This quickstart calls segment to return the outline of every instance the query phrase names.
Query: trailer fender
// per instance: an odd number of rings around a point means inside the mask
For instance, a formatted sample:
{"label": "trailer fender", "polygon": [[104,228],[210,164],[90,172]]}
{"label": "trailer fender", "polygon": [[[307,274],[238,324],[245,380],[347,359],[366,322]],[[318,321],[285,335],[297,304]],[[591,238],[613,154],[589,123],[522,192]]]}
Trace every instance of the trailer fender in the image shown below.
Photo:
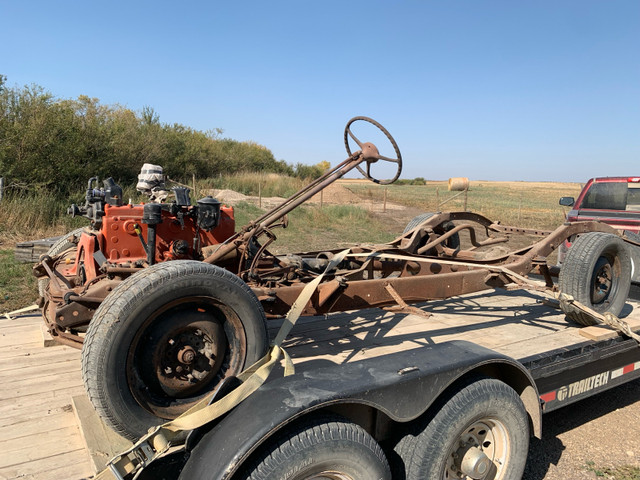
{"label": "trailer fender", "polygon": [[[399,423],[407,423],[421,416],[438,397],[443,394],[452,384],[466,375],[476,374],[497,378],[511,386],[521,397],[529,415],[533,433],[539,436],[541,419],[540,402],[535,384],[528,372],[520,363],[509,357],[470,342],[452,341],[352,363],[305,370],[299,365],[297,374],[267,383],[233,410],[205,434],[192,451],[180,478],[229,479],[253,453],[279,431],[301,417],[327,410],[340,413],[356,423],[366,423],[358,413],[367,411]],[[375,425],[361,425],[376,437]]]}

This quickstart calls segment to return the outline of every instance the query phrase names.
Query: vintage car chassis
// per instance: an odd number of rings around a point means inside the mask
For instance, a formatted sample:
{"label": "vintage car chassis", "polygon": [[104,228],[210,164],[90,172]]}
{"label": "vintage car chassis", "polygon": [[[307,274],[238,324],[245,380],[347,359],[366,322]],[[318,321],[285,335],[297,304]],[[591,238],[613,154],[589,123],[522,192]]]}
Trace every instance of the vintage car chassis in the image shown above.
{"label": "vintage car chassis", "polygon": [[[321,280],[301,314],[314,315],[365,308],[394,306],[405,311],[411,304],[495,288],[524,285],[527,274],[534,273],[542,277],[541,289],[556,292],[563,282],[562,273],[548,262],[549,255],[570,237],[583,237],[588,241],[576,242],[566,260],[567,293],[579,299],[596,312],[619,314],[630,286],[630,259],[627,244],[638,245],[610,226],[596,222],[565,223],[551,232],[504,226],[481,215],[465,212],[427,214],[411,221],[401,236],[383,245],[353,245],[339,264],[331,261],[342,249],[281,255],[270,254],[269,247],[276,238],[274,229],[287,226],[287,214],[354,168],[374,182],[387,185],[400,177],[402,157],[395,141],[382,125],[366,117],[357,117],[348,122],[344,136],[348,158],[316,180],[221,243],[203,248],[204,261],[176,260],[149,266],[128,266],[104,261],[94,283],[75,287],[75,280],[61,273],[74,255],[72,249],[52,258],[44,258],[36,268],[36,275],[50,278],[42,304],[45,321],[60,340],[83,349],[83,377],[89,398],[108,425],[129,438],[136,438],[163,419],[175,418],[219,385],[223,379],[235,375],[263,356],[269,345],[265,319],[286,316],[305,286],[321,275]],[[375,144],[361,142],[352,132],[351,125],[361,120],[380,129],[394,148],[395,157],[382,156]],[[382,182],[372,177],[371,168],[377,161],[394,163],[397,168],[394,178]],[[539,237],[539,241],[509,249],[509,240],[516,236]],[[565,310],[569,318],[585,325],[596,322],[583,314]],[[351,154],[350,140],[356,143],[359,149]],[[567,277],[585,277],[585,281],[567,281]]]}

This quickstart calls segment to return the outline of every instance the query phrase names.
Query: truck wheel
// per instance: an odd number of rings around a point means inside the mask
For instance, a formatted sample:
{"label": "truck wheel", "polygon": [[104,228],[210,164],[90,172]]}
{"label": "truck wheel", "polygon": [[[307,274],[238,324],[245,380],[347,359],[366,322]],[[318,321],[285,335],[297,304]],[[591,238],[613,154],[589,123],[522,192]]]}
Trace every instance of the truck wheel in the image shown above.
{"label": "truck wheel", "polygon": [[[631,279],[631,263],[629,250],[624,241],[615,235],[598,232],[589,232],[579,236],[568,251],[560,271],[558,285],[561,292],[571,295],[577,301],[599,313],[609,312],[617,316],[623,309],[629,292]],[[597,324],[596,319],[570,306],[564,312],[568,318],[582,325],[587,326]]]}
{"label": "truck wheel", "polygon": [[[53,243],[47,252],[46,256],[53,257],[63,252],[68,249],[76,246],[85,227],[81,227],[72,231],[61,237]],[[40,278],[38,281],[39,296],[44,297],[45,290],[49,282],[49,278]]]}
{"label": "truck wheel", "polygon": [[477,378],[465,384],[454,394],[446,400],[435,405],[434,414],[427,417],[414,426],[413,430],[398,443],[395,449],[405,466],[407,480],[436,480],[463,478],[505,480],[521,478],[525,467],[529,440],[529,422],[524,405],[515,391],[503,382],[488,378]]}
{"label": "truck wheel", "polygon": [[[312,419],[286,430],[262,449],[255,460],[238,478],[245,480],[352,480],[391,479],[390,468],[385,455],[377,442],[362,427],[338,416],[329,416]],[[189,478],[207,478],[195,475]]]}
{"label": "truck wheel", "polygon": [[224,269],[198,261],[173,261],[155,265],[131,276],[117,286],[97,310],[89,326],[82,348],[82,375],[86,391],[97,412],[110,427],[130,439],[137,439],[164,419],[175,418],[215,388],[225,376],[238,374],[265,354],[268,342],[265,313],[255,295],[243,281]]}
{"label": "truck wheel", "polygon": [[[404,234],[412,230],[437,214],[435,213],[424,213],[415,217],[408,223],[403,232]],[[435,227],[434,231],[441,235],[453,229],[455,226],[452,222],[448,221]],[[458,249],[460,246],[460,239],[457,233],[445,241],[445,246],[452,249]],[[427,238],[425,237],[420,243],[419,248],[427,243]],[[427,255],[435,255],[435,249],[428,251]]]}

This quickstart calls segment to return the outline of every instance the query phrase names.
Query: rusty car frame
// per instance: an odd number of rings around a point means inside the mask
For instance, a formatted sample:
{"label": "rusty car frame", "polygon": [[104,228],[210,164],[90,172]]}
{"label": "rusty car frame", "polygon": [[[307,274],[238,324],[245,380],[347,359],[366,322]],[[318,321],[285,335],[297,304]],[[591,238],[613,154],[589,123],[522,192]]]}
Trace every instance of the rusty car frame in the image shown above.
{"label": "rusty car frame", "polygon": [[[402,157],[396,141],[382,125],[368,117],[355,117],[348,122],[343,135],[348,157],[275,208],[263,214],[221,243],[203,248],[204,261],[177,260],[153,265],[123,266],[104,261],[101,265],[102,281],[114,288],[102,289],[103,297],[82,298],[88,290],[74,287],[71,280],[66,291],[60,291],[46,300],[70,311],[98,305],[83,340],[83,377],[88,396],[106,423],[128,438],[136,438],[164,419],[174,418],[204,397],[226,377],[234,375],[263,356],[268,347],[267,319],[285,316],[305,286],[322,274],[322,279],[302,313],[309,316],[365,308],[394,306],[405,310],[412,304],[490,289],[523,286],[529,274],[541,275],[540,290],[563,291],[598,312],[618,315],[624,305],[630,285],[629,244],[637,245],[609,226],[598,222],[568,222],[551,231],[506,226],[469,211],[418,215],[397,238],[387,244],[350,246],[347,256],[328,272],[326,268],[341,249],[280,255],[272,254],[268,248],[276,239],[275,228],[288,226],[287,214],[354,168],[374,183],[391,184],[401,175]],[[353,132],[353,123],[374,125],[391,144],[390,154],[382,155],[376,144],[361,141]],[[550,263],[549,256],[567,239],[576,235],[578,239],[565,259],[561,270]],[[390,180],[374,179],[371,168],[378,162],[388,162],[396,168]],[[40,275],[59,276],[61,258],[49,258],[42,262],[48,268],[35,269]],[[568,319],[588,326],[596,321],[582,311],[566,307]],[[515,236],[540,238],[524,247],[508,248],[509,240]],[[463,234],[467,247],[459,245]]]}

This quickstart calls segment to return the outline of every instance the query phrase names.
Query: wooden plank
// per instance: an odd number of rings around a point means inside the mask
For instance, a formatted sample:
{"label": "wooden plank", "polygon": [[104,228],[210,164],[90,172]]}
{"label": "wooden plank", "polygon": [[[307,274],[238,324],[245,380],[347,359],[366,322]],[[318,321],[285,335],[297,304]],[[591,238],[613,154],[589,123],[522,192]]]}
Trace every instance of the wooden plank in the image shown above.
{"label": "wooden plank", "polygon": [[618,337],[619,333],[611,327],[605,326],[590,326],[579,329],[580,335],[588,339],[596,341],[604,340]]}
{"label": "wooden plank", "polygon": [[53,430],[75,426],[75,418],[69,408],[54,411],[50,414],[43,416],[36,416],[30,415],[26,418],[16,419],[9,425],[0,426],[0,441],[5,441],[19,438],[35,434],[42,434],[43,425],[46,425],[47,430]]}
{"label": "wooden plank", "polygon": [[81,384],[80,369],[70,372],[64,372],[51,375],[43,375],[39,378],[18,379],[9,383],[6,383],[4,387],[0,392],[0,400],[14,399],[19,398],[25,395],[34,395],[47,392],[54,388],[60,388],[64,386],[73,386]]}
{"label": "wooden plank", "polygon": [[[41,345],[37,355],[27,352],[11,357],[20,363],[21,369],[37,366],[45,366],[63,362],[73,362],[78,363],[80,360],[80,352],[76,350],[61,348],[47,348],[44,352]],[[1,361],[0,364],[0,375],[5,372],[11,372],[15,375],[15,361]],[[19,373],[24,374],[24,369]]]}
{"label": "wooden plank", "polygon": [[77,426],[74,425],[69,427],[53,430],[45,430],[39,433],[15,439],[0,441],[0,466],[13,466],[70,452],[83,449],[82,442],[79,435]]}
{"label": "wooden plank", "polygon": [[5,479],[9,480],[18,479],[23,480],[27,479],[32,480],[77,480],[89,478],[93,473],[89,465],[87,452],[81,448],[76,450],[70,451],[65,453],[14,465],[6,466],[0,466],[0,479]]}
{"label": "wooden plank", "polygon": [[[7,370],[0,370],[0,380],[4,390],[18,384],[20,382],[25,382],[31,379],[34,379],[42,381],[52,377],[56,377],[60,374],[75,372],[79,375],[81,367],[80,362],[76,359],[63,358],[57,361],[54,359],[48,363],[35,362],[35,364],[25,366],[20,368],[19,377],[18,379],[15,371]],[[0,393],[0,398],[2,398],[2,393]]]}
{"label": "wooden plank", "polygon": [[[32,355],[38,358],[44,353],[43,349],[42,340],[36,336],[31,342],[27,343],[8,345],[0,348],[0,360],[3,362],[15,359],[19,359],[23,357],[27,357]],[[71,347],[59,345],[54,348],[50,348],[46,351],[64,351],[76,358],[80,359],[80,350]]]}
{"label": "wooden plank", "polygon": [[48,252],[51,247],[60,237],[52,237],[50,238],[19,242],[14,249],[14,256],[16,260],[25,263],[36,263],[39,259],[40,255],[48,253]]}
{"label": "wooden plank", "polygon": [[0,326],[0,330],[4,333],[14,333],[20,329],[27,329],[31,331],[34,325],[40,324],[44,322],[40,317],[37,322],[33,321],[32,317],[29,317],[29,321],[23,321],[22,318],[24,317],[16,317],[9,320],[3,316],[4,320]]}
{"label": "wooden plank", "polygon": [[0,426],[10,425],[17,422],[34,417],[42,417],[54,413],[58,413],[65,410],[71,413],[71,396],[84,393],[84,388],[81,384],[73,387],[66,386],[61,389],[34,395],[28,395],[15,399],[6,400],[0,402]]}
{"label": "wooden plank", "polygon": [[75,417],[79,426],[81,437],[88,452],[95,474],[105,468],[108,461],[116,455],[128,449],[132,446],[132,442],[122,437],[105,425],[95,411],[86,395],[77,395],[72,398],[72,401]]}
{"label": "wooden plank", "polygon": [[579,328],[575,328],[561,332],[555,332],[539,337],[524,340],[500,347],[499,352],[514,358],[523,358],[529,356],[537,355],[540,351],[540,345],[544,345],[546,350],[552,350],[564,348],[576,344],[576,341],[581,342],[585,340],[579,336]]}
{"label": "wooden plank", "polygon": [[6,332],[4,331],[0,333],[0,347],[12,346],[13,345],[19,345],[26,343],[41,342],[41,337],[38,331],[29,326],[25,326],[23,327],[16,327],[19,331]]}

